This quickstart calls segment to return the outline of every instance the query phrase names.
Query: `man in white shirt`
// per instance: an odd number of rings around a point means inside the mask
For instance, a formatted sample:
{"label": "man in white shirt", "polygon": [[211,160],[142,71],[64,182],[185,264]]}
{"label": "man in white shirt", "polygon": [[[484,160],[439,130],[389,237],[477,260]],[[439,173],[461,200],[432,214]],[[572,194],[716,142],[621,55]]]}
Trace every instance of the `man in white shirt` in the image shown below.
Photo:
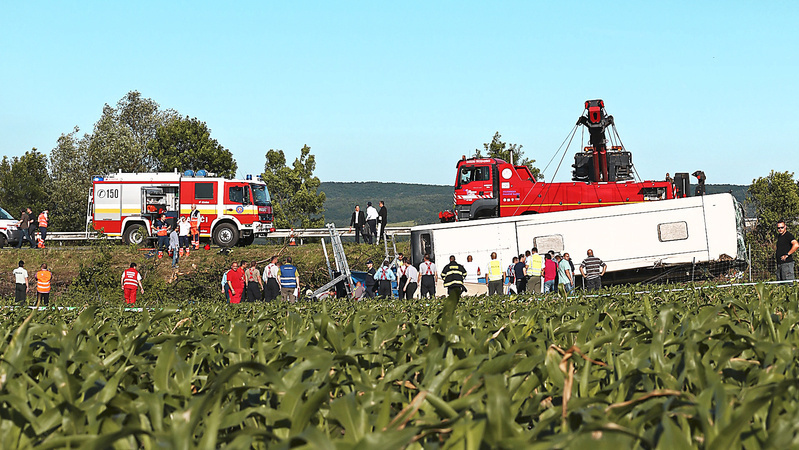
{"label": "man in white shirt", "polygon": [[473,261],[472,255],[467,255],[467,262],[463,264],[467,274],[464,281],[467,283],[475,283],[475,284],[479,282],[480,268],[478,264]]}
{"label": "man in white shirt", "polygon": [[263,272],[263,279],[265,283],[265,301],[271,301],[277,299],[280,295],[279,273],[278,258],[277,256],[273,256]]}
{"label": "man in white shirt", "polygon": [[377,222],[379,215],[377,209],[373,207],[371,202],[367,203],[366,217],[366,221],[369,226],[370,231],[372,236],[372,242],[377,243]]}
{"label": "man in white shirt", "polygon": [[187,255],[189,250],[190,237],[189,235],[191,226],[186,216],[181,216],[178,223],[180,249],[179,254],[182,257],[186,251]]}
{"label": "man in white shirt", "polygon": [[26,303],[26,298],[29,287],[28,282],[28,273],[24,267],[24,261],[20,260],[18,268],[14,269],[12,272],[15,278],[15,293],[16,301],[23,307]]}

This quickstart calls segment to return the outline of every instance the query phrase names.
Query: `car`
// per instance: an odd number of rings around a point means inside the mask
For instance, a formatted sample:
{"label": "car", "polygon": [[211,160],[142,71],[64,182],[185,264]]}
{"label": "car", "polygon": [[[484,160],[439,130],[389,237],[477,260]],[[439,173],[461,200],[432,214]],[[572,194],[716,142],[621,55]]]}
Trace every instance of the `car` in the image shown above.
{"label": "car", "polygon": [[20,220],[14,218],[13,216],[4,209],[0,208],[0,248],[4,247],[8,244],[14,243],[14,244],[18,243],[21,238],[21,232],[17,226]]}

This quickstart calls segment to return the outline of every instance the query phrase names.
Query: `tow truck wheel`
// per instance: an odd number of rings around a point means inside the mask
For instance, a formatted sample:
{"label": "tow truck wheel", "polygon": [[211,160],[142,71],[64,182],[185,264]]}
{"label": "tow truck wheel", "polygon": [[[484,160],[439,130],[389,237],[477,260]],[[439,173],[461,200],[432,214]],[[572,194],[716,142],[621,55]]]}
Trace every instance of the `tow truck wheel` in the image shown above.
{"label": "tow truck wheel", "polygon": [[213,234],[213,241],[222,248],[229,248],[235,246],[238,241],[238,231],[232,224],[225,223],[215,227]]}
{"label": "tow truck wheel", "polygon": [[125,229],[123,236],[123,242],[126,244],[130,245],[130,244],[139,246],[143,244],[146,237],[146,231],[142,225],[132,225]]}

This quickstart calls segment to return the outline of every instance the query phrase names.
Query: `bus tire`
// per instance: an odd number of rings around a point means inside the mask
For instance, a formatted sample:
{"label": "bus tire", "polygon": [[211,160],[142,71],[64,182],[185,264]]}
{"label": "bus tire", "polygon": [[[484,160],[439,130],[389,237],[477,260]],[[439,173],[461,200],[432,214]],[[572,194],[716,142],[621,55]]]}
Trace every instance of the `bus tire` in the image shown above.
{"label": "bus tire", "polygon": [[215,228],[213,232],[213,242],[223,248],[229,248],[235,246],[239,239],[239,234],[237,229],[230,223],[223,223]]}

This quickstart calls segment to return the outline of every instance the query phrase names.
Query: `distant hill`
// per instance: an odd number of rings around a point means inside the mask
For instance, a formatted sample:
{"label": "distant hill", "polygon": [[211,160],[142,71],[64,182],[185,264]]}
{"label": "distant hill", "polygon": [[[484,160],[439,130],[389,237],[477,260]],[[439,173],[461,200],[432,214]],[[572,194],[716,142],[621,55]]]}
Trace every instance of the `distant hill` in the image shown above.
{"label": "distant hill", "polygon": [[[326,222],[334,222],[337,227],[348,227],[355,204],[359,204],[364,211],[369,200],[377,209],[379,200],[384,200],[388,211],[389,225],[410,226],[424,224],[437,223],[439,211],[453,208],[453,186],[394,183],[368,182],[322,182],[320,188],[326,194],[325,211]],[[709,194],[730,192],[740,202],[745,202],[748,185],[708,184],[705,191]],[[752,216],[752,211],[747,207],[747,216]]]}
{"label": "distant hill", "polygon": [[438,222],[438,213],[443,210],[451,209],[453,204],[453,186],[394,183],[366,182],[322,182],[320,188],[326,194],[325,211],[326,222],[334,222],[337,227],[348,226],[355,204],[359,204],[364,211],[369,200],[377,209],[379,200],[385,201],[388,212],[389,225],[396,225],[411,226]]}

